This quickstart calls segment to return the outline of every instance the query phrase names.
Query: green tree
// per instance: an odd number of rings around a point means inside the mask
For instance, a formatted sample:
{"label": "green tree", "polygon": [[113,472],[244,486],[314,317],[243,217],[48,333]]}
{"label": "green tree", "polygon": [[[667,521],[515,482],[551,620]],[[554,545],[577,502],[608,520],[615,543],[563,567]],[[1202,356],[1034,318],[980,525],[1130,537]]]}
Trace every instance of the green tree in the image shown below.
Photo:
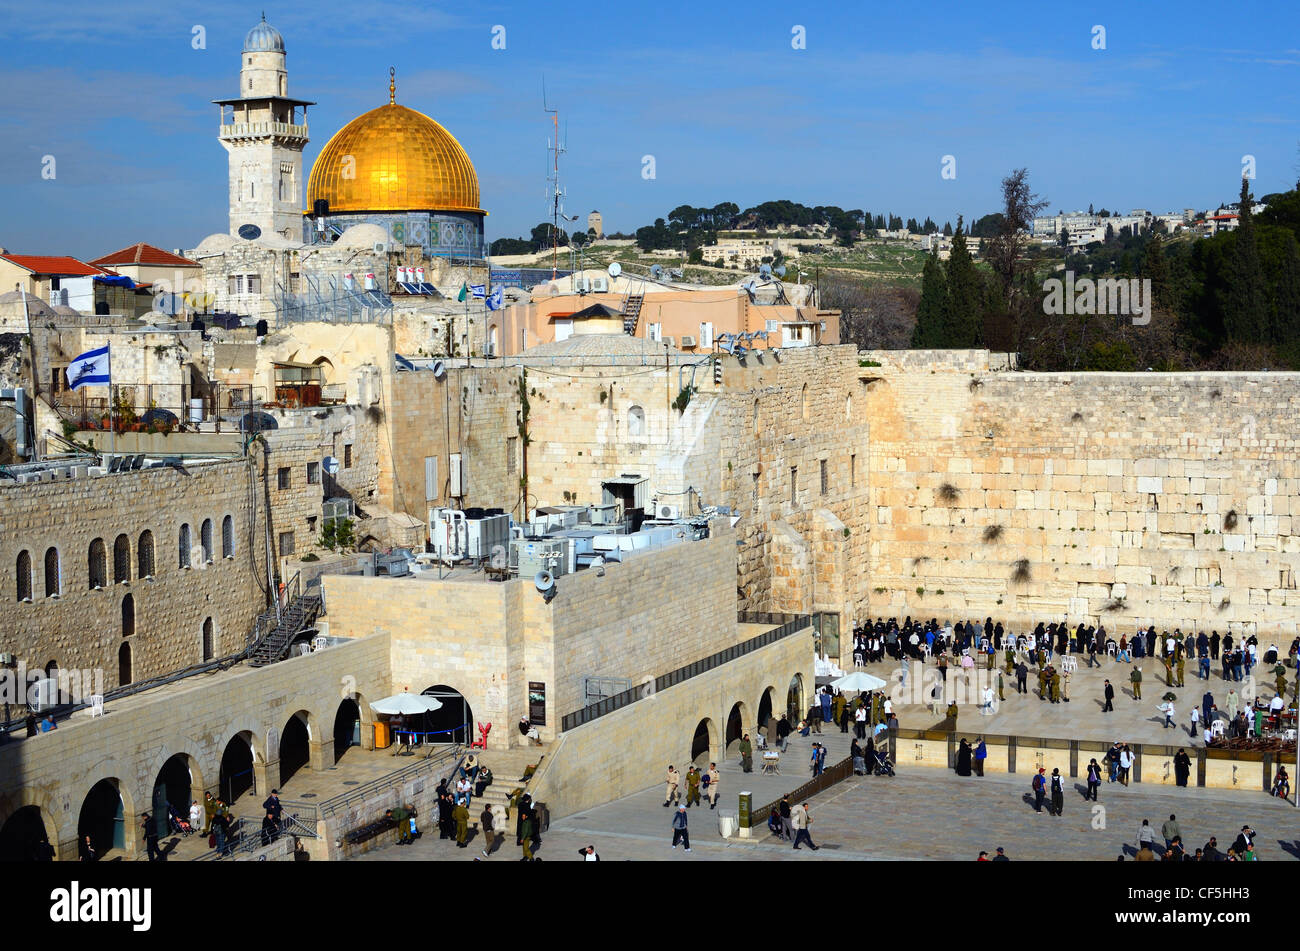
{"label": "green tree", "polygon": [[1145,249],[1141,272],[1142,279],[1150,279],[1154,304],[1163,307],[1169,307],[1171,302],[1171,293],[1168,267],[1165,260],[1162,240],[1160,234],[1154,234],[1148,242]]}
{"label": "green tree", "polygon": [[921,349],[935,349],[947,346],[948,293],[946,277],[935,251],[927,256],[923,269],[921,294],[912,341],[913,348]]}
{"label": "green tree", "polygon": [[981,346],[982,339],[983,315],[982,301],[984,297],[981,278],[975,267],[962,231],[963,219],[959,216],[953,239],[952,249],[946,267],[947,291],[947,311],[944,322],[946,340],[944,346],[963,349]]}
{"label": "green tree", "polygon": [[1226,310],[1226,330],[1229,338],[1240,342],[1261,343],[1265,341],[1269,322],[1269,309],[1266,284],[1255,231],[1248,180],[1242,178],[1238,224]]}

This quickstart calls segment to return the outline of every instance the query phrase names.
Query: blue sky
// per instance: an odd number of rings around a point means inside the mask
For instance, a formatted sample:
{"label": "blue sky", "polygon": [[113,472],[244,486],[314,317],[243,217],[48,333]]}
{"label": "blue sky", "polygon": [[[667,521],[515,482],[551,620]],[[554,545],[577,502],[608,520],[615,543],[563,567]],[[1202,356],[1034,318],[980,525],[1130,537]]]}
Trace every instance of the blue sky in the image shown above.
{"label": "blue sky", "polygon": [[[267,19],[286,36],[291,95],[315,101],[306,162],[351,118],[386,101],[388,66],[397,66],[399,101],[435,117],[463,143],[478,171],[490,238],[523,234],[545,217],[548,117],[542,111],[542,80],[568,131],[562,172],[570,215],[601,209],[607,230],[630,230],[681,204],[754,203],[778,198],[948,221],[996,210],[1000,177],[1022,165],[1053,211],[1094,205],[1160,211],[1207,206],[1235,198],[1243,154],[1256,156],[1256,194],[1290,188],[1300,173],[1300,7],[1263,3],[987,4],[748,4],[723,6],[667,0],[655,4],[427,3],[380,0],[359,4],[267,5]],[[226,155],[214,136],[218,111],[208,100],[235,95],[242,37],[261,17],[260,3],[73,2],[48,5],[0,0],[0,245],[15,251],[93,256],[142,239],[168,248],[191,247],[209,233],[226,230]],[[940,178],[942,156],[956,156],[957,179]],[[58,160],[55,180],[40,178],[45,154]],[[506,50],[492,50],[492,27],[505,26]],[[656,178],[642,178],[642,155],[655,156]],[[1091,48],[1095,25],[1106,27],[1106,50]],[[206,50],[190,47],[195,25],[206,29]],[[805,27],[806,49],[791,48],[794,26]]]}

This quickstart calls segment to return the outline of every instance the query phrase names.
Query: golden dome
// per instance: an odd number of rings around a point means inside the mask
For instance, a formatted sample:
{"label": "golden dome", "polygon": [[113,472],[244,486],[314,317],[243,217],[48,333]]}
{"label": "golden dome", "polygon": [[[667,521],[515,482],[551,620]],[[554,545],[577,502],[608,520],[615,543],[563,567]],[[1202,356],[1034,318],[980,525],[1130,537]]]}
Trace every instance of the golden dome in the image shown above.
{"label": "golden dome", "polygon": [[330,213],[395,211],[463,211],[483,213],[479,205],[479,188],[476,173],[465,150],[449,132],[428,116],[395,103],[391,84],[389,103],[353,119],[327,142],[313,166],[307,190],[308,208],[313,209],[318,199],[328,200]]}

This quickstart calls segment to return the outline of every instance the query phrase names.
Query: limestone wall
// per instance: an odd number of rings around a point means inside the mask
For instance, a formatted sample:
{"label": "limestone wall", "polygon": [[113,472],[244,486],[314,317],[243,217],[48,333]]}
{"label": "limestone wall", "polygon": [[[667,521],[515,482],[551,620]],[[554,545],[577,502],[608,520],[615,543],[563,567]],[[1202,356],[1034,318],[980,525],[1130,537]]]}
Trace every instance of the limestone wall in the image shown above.
{"label": "limestone wall", "polygon": [[1292,512],[1300,516],[1300,476],[1296,460],[1300,375],[1284,373],[1088,374],[984,372],[975,356],[962,353],[951,366],[901,368],[888,365],[890,354],[867,354],[886,364],[867,387],[872,428],[871,469],[874,528],[869,565],[874,613],[947,617],[991,615],[1021,624],[1062,617],[1131,632],[1137,624],[1201,629],[1295,633],[1300,606],[1295,580],[1300,543]]}
{"label": "limestone wall", "polygon": [[[184,473],[168,468],[22,485],[0,480],[0,650],[12,652],[30,668],[43,668],[53,660],[61,668],[101,668],[105,689],[119,685],[119,648],[129,643],[133,681],[200,662],[204,619],[212,618],[216,657],[241,649],[264,600],[265,568],[262,509],[251,506],[248,463],[241,460],[193,466]],[[189,568],[180,567],[179,542],[182,523],[190,526],[191,548],[201,546],[203,522],[212,522],[212,564],[193,557]],[[105,587],[92,591],[89,556],[93,539],[104,541]],[[31,603],[19,602],[17,570],[21,551],[31,558]],[[52,548],[58,550],[59,597],[46,597],[45,555]],[[114,583],[114,549],[117,536],[124,535],[129,550],[127,581]],[[145,580],[139,569],[141,535],[147,530],[153,535],[153,579]],[[223,557],[222,522],[228,514],[234,530],[234,556]],[[123,604],[129,598],[133,606],[135,633],[124,637]]]}
{"label": "limestone wall", "polygon": [[442,582],[428,575],[407,579],[329,575],[322,578],[332,635],[347,637],[383,636],[392,640],[394,687],[418,693],[435,685],[448,685],[466,697],[475,720],[495,724],[488,742],[501,748],[519,739],[513,725],[528,712],[528,681],[544,682],[547,690],[547,722],[540,731],[548,739],[557,735],[562,716],[581,708],[584,676],[625,678],[635,684],[707,656],[738,642],[732,578],[736,537],[716,520],[716,536],[638,555],[623,564],[609,563],[602,578],[591,570],[559,577],[557,597],[547,605],[527,578],[497,583],[459,568]]}
{"label": "limestone wall", "polygon": [[[536,801],[546,803],[552,817],[562,817],[645,789],[661,781],[668,764],[675,764],[682,773],[691,761],[692,741],[699,721],[708,720],[709,750],[702,763],[721,761],[726,754],[726,728],[733,704],[742,703],[742,731],[755,733],[758,706],[765,691],[771,689],[774,706],[781,708],[788,685],[797,674],[806,685],[813,682],[813,658],[811,636],[795,634],[593,721],[565,734],[541,768],[531,790]],[[721,793],[723,803],[734,802],[738,787],[723,785]],[[711,814],[700,813],[707,821]]]}

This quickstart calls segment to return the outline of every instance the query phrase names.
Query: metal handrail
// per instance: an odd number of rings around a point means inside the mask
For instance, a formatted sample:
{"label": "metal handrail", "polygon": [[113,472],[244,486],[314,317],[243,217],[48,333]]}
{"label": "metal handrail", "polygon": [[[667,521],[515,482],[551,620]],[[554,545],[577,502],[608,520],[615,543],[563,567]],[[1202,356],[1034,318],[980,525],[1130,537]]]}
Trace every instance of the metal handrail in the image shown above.
{"label": "metal handrail", "polygon": [[[695,662],[655,678],[652,684],[642,684],[563,716],[560,729],[566,731],[613,712],[652,694],[685,681],[812,626],[815,615],[741,615],[737,618],[740,623],[769,623],[775,619],[783,619],[779,626],[740,643],[724,649]],[[757,622],[749,618],[763,618]]]}
{"label": "metal handrail", "polygon": [[[844,759],[828,767],[818,776],[798,787],[788,795],[793,806],[839,783],[853,774],[852,756]],[[750,811],[750,828],[766,823],[772,811],[778,807],[781,800],[778,799]]]}
{"label": "metal handrail", "polygon": [[447,748],[436,755],[425,758],[386,775],[319,803],[317,807],[319,816],[325,819],[329,819],[358,801],[363,800],[379,790],[402,784],[421,773],[435,770],[449,759],[459,762],[463,749],[461,744],[448,744]]}

